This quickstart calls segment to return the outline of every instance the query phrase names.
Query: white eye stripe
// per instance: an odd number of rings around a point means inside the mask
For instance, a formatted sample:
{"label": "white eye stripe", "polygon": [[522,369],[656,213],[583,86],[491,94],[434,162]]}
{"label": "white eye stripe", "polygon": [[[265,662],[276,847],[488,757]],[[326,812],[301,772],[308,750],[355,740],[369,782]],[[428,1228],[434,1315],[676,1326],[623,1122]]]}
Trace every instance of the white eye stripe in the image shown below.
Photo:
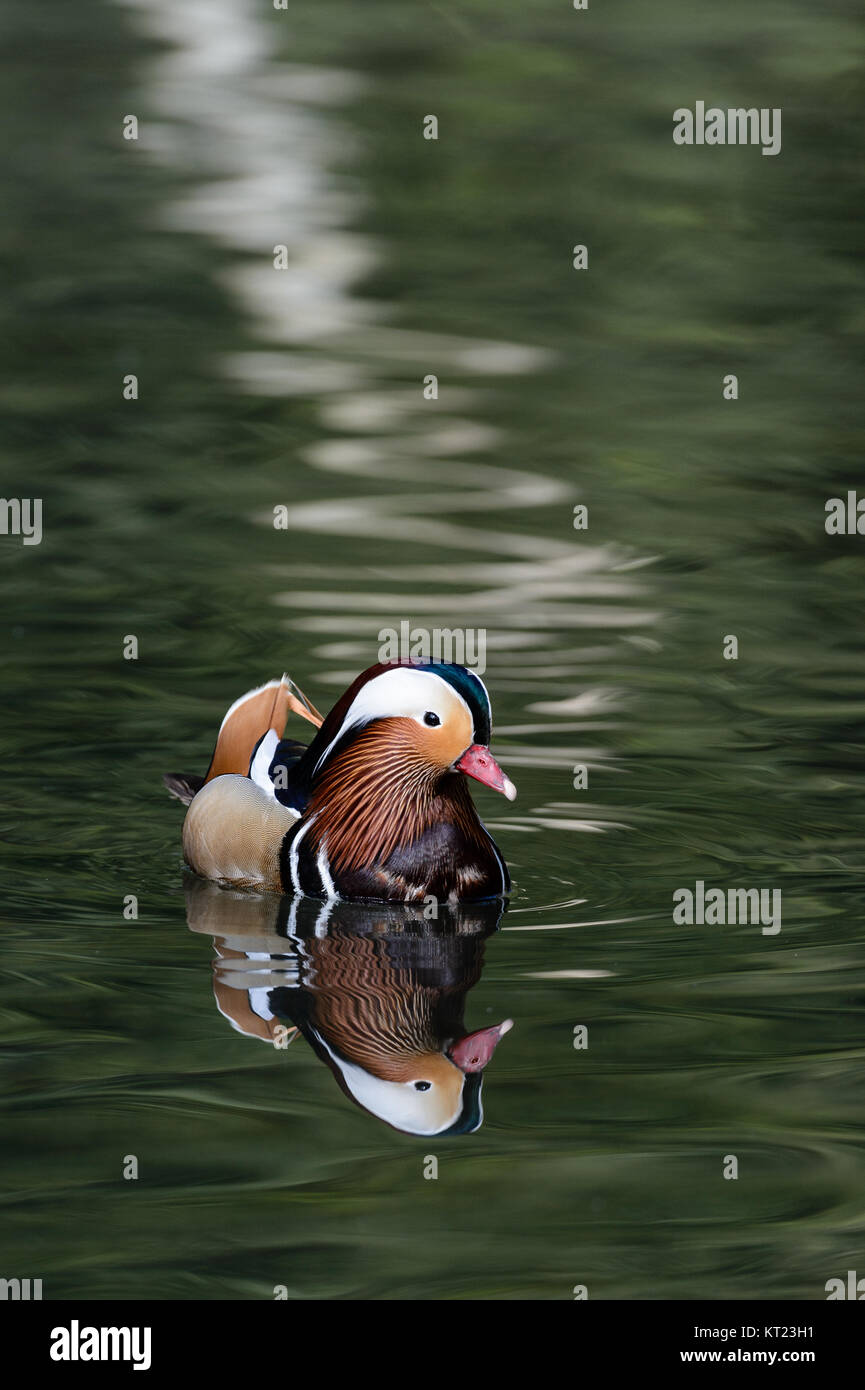
{"label": "white eye stripe", "polygon": [[378,718],[412,717],[422,721],[425,713],[430,710],[437,712],[436,705],[441,706],[442,688],[466,710],[474,736],[474,722],[470,708],[461,695],[443,678],[432,672],[406,668],[398,668],[383,673],[370,681],[361,689],[347,712],[339,731],[318,760],[313,773],[317,772],[347,730]]}

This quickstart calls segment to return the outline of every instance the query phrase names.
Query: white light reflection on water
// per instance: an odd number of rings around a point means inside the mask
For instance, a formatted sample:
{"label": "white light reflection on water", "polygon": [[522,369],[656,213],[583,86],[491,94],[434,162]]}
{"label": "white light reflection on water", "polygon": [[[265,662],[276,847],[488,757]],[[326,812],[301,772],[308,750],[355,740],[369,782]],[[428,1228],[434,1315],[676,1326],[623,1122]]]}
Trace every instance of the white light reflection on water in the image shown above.
{"label": "white light reflection on water", "polygon": [[[274,58],[276,18],[248,0],[121,0],[147,35],[167,45],[146,66],[141,148],[185,175],[184,193],[164,214],[166,225],[207,238],[235,255],[235,264],[220,276],[259,343],[255,350],[231,353],[214,366],[238,391],[315,400],[322,437],[289,458],[288,531],[331,538],[381,536],[399,547],[400,562],[349,568],[328,552],[318,567],[274,566],[273,602],[284,612],[286,630],[311,634],[324,683],[343,685],[375,657],[379,629],[407,618],[434,626],[484,628],[495,690],[525,699],[524,711],[553,716],[548,724],[500,726],[499,734],[578,734],[616,728],[603,718],[621,708],[615,688],[586,685],[586,659],[615,661],[625,641],[652,643],[638,632],[658,621],[640,602],[645,591],[634,571],[648,562],[618,545],[592,544],[570,529],[571,507],[580,489],[513,459],[507,433],[480,417],[490,383],[542,373],[551,356],[539,346],[420,331],[393,323],[397,310],[363,298],[359,286],[387,250],[353,229],[365,199],[360,179],[340,172],[363,155],[340,109],[364,91],[364,79],[352,71],[303,67]],[[536,740],[508,750],[512,764],[540,768],[600,762],[610,756],[602,747],[546,746]],[[550,827],[599,832],[600,821],[543,816],[541,808],[500,822],[518,833]],[[564,634],[602,630],[609,638],[600,648],[560,647]],[[441,399],[425,401],[420,384],[429,371],[441,378]],[[288,248],[288,269],[273,269],[273,247]],[[559,534],[551,533],[546,508],[561,514]],[[405,386],[406,363],[417,370],[417,387]],[[452,558],[431,565],[430,546]],[[272,512],[249,519],[272,528]],[[535,511],[539,525],[527,531],[525,518]]]}

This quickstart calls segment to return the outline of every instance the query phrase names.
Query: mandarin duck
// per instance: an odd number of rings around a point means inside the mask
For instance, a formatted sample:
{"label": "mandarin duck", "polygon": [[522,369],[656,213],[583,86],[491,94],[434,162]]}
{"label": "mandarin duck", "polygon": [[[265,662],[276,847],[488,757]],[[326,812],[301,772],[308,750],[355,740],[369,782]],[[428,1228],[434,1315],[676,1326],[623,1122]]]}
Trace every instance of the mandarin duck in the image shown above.
{"label": "mandarin duck", "polygon": [[[185,862],[201,876],[224,884],[335,899],[418,902],[430,896],[443,903],[506,896],[511,884],[503,856],[476,812],[466,781],[470,777],[514,800],[516,789],[490,753],[491,709],[486,687],[475,673],[457,664],[405,661],[375,664],[358,676],[323,719],[286,676],[246,693],[230,707],[221,726],[206,777],[168,773],[164,782],[188,807],[182,834]],[[282,738],[289,711],[299,715],[318,728],[310,745]]]}
{"label": "mandarin duck", "polygon": [[480,979],[486,937],[495,930],[503,907],[501,900],[445,908],[437,921],[426,921],[420,905],[329,902],[228,891],[189,875],[185,886],[189,929],[212,936],[215,950],[213,989],[218,1009],[236,1031],[283,1049],[301,1035],[331,1072],[343,1093],[362,1109],[396,1129],[417,1136],[473,1133],[482,1124],[482,1074],[501,1038],[512,1028],[512,1020],[467,1033],[463,1020],[466,994]]}

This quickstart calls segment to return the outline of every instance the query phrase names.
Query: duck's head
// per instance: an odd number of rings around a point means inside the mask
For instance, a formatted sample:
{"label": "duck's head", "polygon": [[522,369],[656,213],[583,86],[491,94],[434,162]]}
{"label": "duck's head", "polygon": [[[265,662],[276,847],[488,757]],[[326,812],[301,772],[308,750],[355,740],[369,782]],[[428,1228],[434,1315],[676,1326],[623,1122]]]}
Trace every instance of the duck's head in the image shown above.
{"label": "duck's head", "polygon": [[[513,800],[517,790],[490,753],[491,711],[489,696],[481,679],[471,670],[455,664],[407,661],[375,664],[360,675],[338,701],[324,721],[304,760],[310,781],[322,775],[338,756],[360,742],[362,754],[390,762],[406,778],[431,788],[450,775],[464,774]],[[364,757],[357,758],[359,769]]]}
{"label": "duck's head", "polygon": [[512,1020],[506,1019],[500,1024],[474,1032],[452,1042],[442,1051],[422,1050],[354,1059],[339,1050],[316,1029],[311,1039],[328,1062],[342,1088],[362,1108],[400,1131],[419,1136],[470,1133],[478,1129],[484,1119],[481,1098],[482,1074],[499,1041],[513,1026]]}

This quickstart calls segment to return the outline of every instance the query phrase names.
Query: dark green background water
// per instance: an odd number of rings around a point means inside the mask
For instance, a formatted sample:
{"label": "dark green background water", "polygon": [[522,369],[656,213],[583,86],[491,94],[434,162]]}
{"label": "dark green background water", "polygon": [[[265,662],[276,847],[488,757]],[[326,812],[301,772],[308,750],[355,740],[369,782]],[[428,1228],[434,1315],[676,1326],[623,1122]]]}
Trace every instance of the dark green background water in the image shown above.
{"label": "dark green background water", "polygon": [[[269,1298],[276,1283],[298,1298],[568,1299],[579,1282],[593,1298],[823,1298],[826,1279],[865,1268],[863,1181],[863,538],[825,536],[824,501],[863,478],[863,28],[854,3],[622,1],[575,13],[564,0],[321,1],[276,13],[265,0],[179,0],[35,5],[8,0],[3,10],[2,493],[44,498],[43,544],[2,537],[3,1175],[1,1276],[43,1278],[44,1297]],[[520,788],[513,807],[479,789],[477,802],[511,863],[517,891],[465,1010],[468,1028],[514,1017],[485,1078],[486,1123],[476,1135],[432,1142],[397,1134],[350,1104],[303,1040],[281,1053],[234,1032],[213,1006],[208,939],[187,930],[179,846],[181,812],[159,785],[166,768],[203,769],[224,708],[247,687],[287,669],[320,707],[375,658],[379,628],[400,622],[486,628],[498,755]],[[673,146],[672,110],[695,103],[783,108],[783,153]],[[695,882],[782,889],[783,928],[673,926],[672,892]],[[120,139],[126,113],[142,123],[138,144]],[[570,268],[576,242],[590,246],[589,271]],[[721,399],[727,372],[739,374],[740,400]],[[439,1181],[422,1180],[425,1153],[439,1155]],[[139,1181],[121,1180],[125,1154],[140,1158]],[[576,762],[590,765],[588,790],[572,790]],[[274,244],[288,246],[290,270],[272,270]],[[141,380],[137,403],[120,396],[128,372]],[[572,530],[575,503],[589,506],[589,530]],[[439,141],[421,139],[426,114],[439,116]],[[725,1154],[739,1156],[739,1180],[722,1180]],[[122,920],[126,894],[139,896],[139,921]],[[138,635],[139,661],[122,660],[125,635]],[[421,397],[426,374],[439,376],[439,401]],[[739,636],[738,662],[721,657],[728,633]],[[278,504],[290,506],[288,530],[271,526]],[[589,1027],[588,1051],[571,1044],[578,1023]]]}

